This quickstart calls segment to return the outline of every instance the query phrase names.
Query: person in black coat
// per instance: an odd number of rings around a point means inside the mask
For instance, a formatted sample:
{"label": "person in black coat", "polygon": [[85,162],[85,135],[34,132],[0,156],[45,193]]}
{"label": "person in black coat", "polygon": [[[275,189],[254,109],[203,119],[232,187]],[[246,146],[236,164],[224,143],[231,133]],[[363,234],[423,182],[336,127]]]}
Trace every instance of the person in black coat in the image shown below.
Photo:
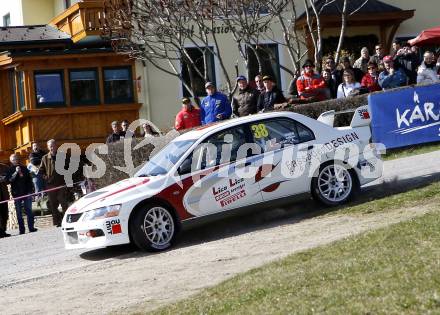
{"label": "person in black coat", "polygon": [[237,116],[241,117],[257,113],[257,104],[259,96],[259,92],[255,89],[251,88],[247,81],[246,77],[242,76],[238,76],[236,80],[239,88],[237,95],[233,99],[233,113]]}
{"label": "person in black coat", "polygon": [[7,223],[9,214],[8,203],[4,201],[10,200],[9,199],[9,192],[7,187],[7,183],[5,179],[5,172],[7,171],[8,167],[2,163],[0,165],[0,171],[2,175],[0,177],[0,203],[0,217],[0,238],[7,237],[11,235],[8,233],[6,233],[7,227]]}
{"label": "person in black coat", "polygon": [[12,154],[10,157],[11,166],[8,170],[6,174],[6,179],[11,185],[11,193],[13,198],[19,198],[14,201],[15,205],[20,234],[25,234],[25,228],[22,215],[22,208],[23,206],[26,213],[29,232],[34,232],[38,230],[34,226],[34,217],[32,211],[32,197],[23,197],[33,192],[33,186],[32,179],[28,170],[25,166],[21,165],[18,155]]}
{"label": "person in black coat", "polygon": [[265,90],[260,94],[258,102],[258,111],[269,111],[274,109],[274,105],[284,103],[287,101],[284,96],[281,90],[277,88],[271,76],[264,76],[263,79]]}

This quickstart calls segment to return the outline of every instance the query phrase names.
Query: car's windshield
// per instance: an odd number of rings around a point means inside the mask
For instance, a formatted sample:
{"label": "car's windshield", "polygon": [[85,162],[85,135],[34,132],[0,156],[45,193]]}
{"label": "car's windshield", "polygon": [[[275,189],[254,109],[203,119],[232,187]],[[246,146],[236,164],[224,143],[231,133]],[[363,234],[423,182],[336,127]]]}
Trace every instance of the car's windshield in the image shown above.
{"label": "car's windshield", "polygon": [[182,156],[190,147],[197,139],[189,139],[191,140],[175,141],[171,142],[149,160],[145,164],[134,176],[137,177],[155,176],[165,174],[175,165]]}

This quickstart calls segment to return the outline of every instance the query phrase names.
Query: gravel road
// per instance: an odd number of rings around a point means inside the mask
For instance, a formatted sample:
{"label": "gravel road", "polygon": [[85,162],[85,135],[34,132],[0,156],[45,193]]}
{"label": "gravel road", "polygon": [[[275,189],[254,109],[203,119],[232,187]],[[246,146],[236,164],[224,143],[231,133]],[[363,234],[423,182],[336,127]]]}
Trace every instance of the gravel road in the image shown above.
{"label": "gravel road", "polygon": [[[355,217],[338,215],[320,216],[321,211],[313,201],[305,201],[292,207],[276,209],[241,218],[232,218],[184,233],[177,247],[167,252],[155,254],[136,252],[129,245],[90,251],[79,250],[67,251],[63,248],[61,232],[55,228],[42,229],[36,233],[15,236],[0,240],[0,309],[2,314],[100,314],[112,312],[124,313],[128,311],[148,310],[195,293],[205,287],[214,285],[236,274],[286,256],[294,252],[321,245],[364,231],[381,227],[414,217],[432,210],[430,205],[386,213]],[[384,163],[384,177],[368,185],[362,192],[361,201],[396,192],[405,191],[440,179],[440,151],[430,153]]]}

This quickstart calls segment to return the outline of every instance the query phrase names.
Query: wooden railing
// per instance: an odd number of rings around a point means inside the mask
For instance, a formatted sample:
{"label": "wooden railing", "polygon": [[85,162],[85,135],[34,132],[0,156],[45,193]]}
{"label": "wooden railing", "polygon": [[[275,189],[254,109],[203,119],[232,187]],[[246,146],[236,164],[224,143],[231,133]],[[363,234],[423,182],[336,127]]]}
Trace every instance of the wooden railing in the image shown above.
{"label": "wooden railing", "polygon": [[88,36],[100,36],[102,33],[102,23],[104,20],[104,0],[88,0],[76,3],[58,16],[51,20],[49,24],[70,35],[74,43],[78,42]]}

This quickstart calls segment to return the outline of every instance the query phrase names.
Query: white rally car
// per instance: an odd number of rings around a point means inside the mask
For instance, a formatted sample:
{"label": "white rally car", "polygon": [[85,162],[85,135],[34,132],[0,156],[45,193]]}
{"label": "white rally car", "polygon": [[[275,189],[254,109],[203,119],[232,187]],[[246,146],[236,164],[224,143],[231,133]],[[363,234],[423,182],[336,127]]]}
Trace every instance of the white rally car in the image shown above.
{"label": "white rally car", "polygon": [[325,113],[317,120],[291,112],[274,112],[233,119],[190,131],[178,136],[148,161],[133,177],[116,183],[84,196],[67,210],[62,223],[62,230],[66,248],[95,248],[132,242],[140,248],[146,250],[162,250],[171,246],[180,228],[245,209],[255,211],[258,206],[273,207],[275,203],[288,201],[295,197],[309,195],[327,205],[337,205],[348,201],[359,187],[381,176],[382,165],[370,140],[371,136],[368,106],[356,109],[350,127],[333,128],[334,111]]}

